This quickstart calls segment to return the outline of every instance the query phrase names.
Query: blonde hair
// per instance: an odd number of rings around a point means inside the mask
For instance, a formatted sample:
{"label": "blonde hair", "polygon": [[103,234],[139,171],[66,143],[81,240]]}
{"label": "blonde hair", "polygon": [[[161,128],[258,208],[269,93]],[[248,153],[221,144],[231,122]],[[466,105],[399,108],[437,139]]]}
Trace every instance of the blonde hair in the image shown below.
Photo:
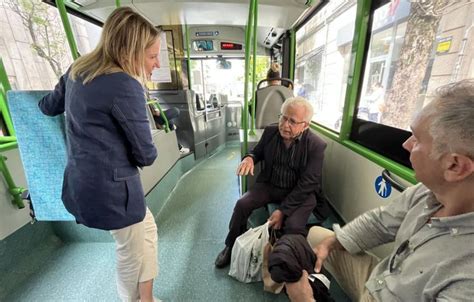
{"label": "blonde hair", "polygon": [[270,68],[267,73],[267,79],[277,79],[281,77],[279,71],[280,67],[278,63],[279,62],[273,62],[270,67]]}
{"label": "blonde hair", "polygon": [[145,50],[151,46],[159,38],[160,30],[157,29],[143,17],[128,7],[122,7],[114,10],[107,19],[104,25],[99,43],[92,52],[77,59],[73,64],[70,73],[71,78],[74,80],[81,76],[84,84],[88,83],[98,76],[104,74],[119,72],[124,72],[137,79],[143,84],[146,82],[147,76],[145,70]]}

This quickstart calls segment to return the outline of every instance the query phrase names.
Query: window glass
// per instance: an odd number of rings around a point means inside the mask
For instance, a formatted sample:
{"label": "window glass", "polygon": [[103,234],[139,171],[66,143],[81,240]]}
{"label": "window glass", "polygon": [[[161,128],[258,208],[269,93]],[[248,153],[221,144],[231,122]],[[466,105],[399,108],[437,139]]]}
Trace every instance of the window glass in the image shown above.
{"label": "window glass", "polygon": [[210,105],[212,104],[212,100],[217,94],[224,95],[227,97],[228,102],[239,102],[243,103],[244,87],[244,69],[245,61],[242,59],[195,59],[191,60],[191,82],[193,91],[199,95],[200,99],[205,100]]}
{"label": "window glass", "polygon": [[374,12],[370,43],[366,62],[358,111],[358,118],[402,129],[409,130],[410,123],[418,111],[425,106],[433,99],[435,89],[441,85],[467,78],[474,77],[474,32],[471,30],[474,18],[474,3],[465,1],[444,1],[440,0],[418,1],[401,0],[392,2],[380,7]]}
{"label": "window glass", "polygon": [[302,27],[296,32],[295,93],[308,99],[313,105],[315,112],[313,120],[320,124],[337,131],[339,130],[342,118],[342,109],[344,104],[350,60],[356,13],[356,0],[335,0],[328,3]]}
{"label": "window glass", "polygon": [[12,89],[37,90],[52,89],[57,82],[59,77],[64,73],[72,62],[71,54],[57,9],[38,0],[27,0],[23,1],[13,0],[0,0],[0,55],[3,60]]}
{"label": "window glass", "polygon": [[[73,15],[69,14],[68,15],[71,25],[77,46],[78,50],[81,55],[86,54],[92,51],[97,45],[100,39],[100,36],[102,31],[102,27],[96,25]],[[62,26],[61,23],[57,25]]]}

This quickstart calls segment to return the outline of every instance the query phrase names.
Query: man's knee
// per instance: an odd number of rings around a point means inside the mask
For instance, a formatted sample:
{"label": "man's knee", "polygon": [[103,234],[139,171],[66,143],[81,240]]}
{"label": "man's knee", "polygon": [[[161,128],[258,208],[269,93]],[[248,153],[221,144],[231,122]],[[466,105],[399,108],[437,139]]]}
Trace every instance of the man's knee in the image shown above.
{"label": "man's knee", "polygon": [[238,199],[235,205],[234,210],[235,211],[245,211],[249,206],[249,200],[243,196],[242,198]]}
{"label": "man's knee", "polygon": [[283,225],[283,230],[284,234],[300,234],[306,237],[307,233],[306,225],[306,221],[300,221],[296,220],[286,219]]}
{"label": "man's knee", "polygon": [[333,234],[335,234],[330,230],[319,226],[315,226],[310,229],[308,234],[307,239],[311,247],[313,247],[313,248],[324,239],[328,237]]}

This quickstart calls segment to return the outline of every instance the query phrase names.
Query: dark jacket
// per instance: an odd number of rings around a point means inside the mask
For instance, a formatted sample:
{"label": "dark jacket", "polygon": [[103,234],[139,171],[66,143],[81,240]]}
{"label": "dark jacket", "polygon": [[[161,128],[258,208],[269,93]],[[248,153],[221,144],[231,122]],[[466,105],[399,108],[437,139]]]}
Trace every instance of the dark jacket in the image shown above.
{"label": "dark jacket", "polygon": [[75,217],[77,222],[90,227],[107,230],[123,228],[143,220],[146,207],[138,167],[152,165],[157,155],[157,151],[153,143],[149,123],[146,112],[146,102],[142,85],[135,79],[124,73],[114,73],[99,76],[84,86],[81,79],[71,80],[66,72],[61,78],[54,91],[43,98],[38,105],[44,114],[51,116],[65,113],[67,149],[68,156],[63,182],[62,199],[67,210]]}
{"label": "dark jacket", "polygon": [[[305,237],[298,234],[288,234],[281,237],[274,245],[273,249],[268,258],[268,265],[272,280],[279,283],[286,282],[296,282],[301,278],[303,270],[306,270],[310,275],[314,273],[314,268],[316,261],[316,256]],[[329,294],[329,290],[324,283],[317,278],[314,278],[314,280],[309,282],[312,288],[314,297],[318,302],[327,301],[333,301]]]}
{"label": "dark jacket", "polygon": [[[298,179],[297,184],[283,201],[280,206],[280,210],[287,216],[291,215],[295,209],[299,207],[301,203],[305,202],[309,194],[315,194],[321,192],[322,172],[323,160],[326,143],[308,129],[303,132],[301,136],[296,143],[295,156],[298,168],[297,175]],[[255,164],[263,160],[262,172],[258,175],[256,182],[269,182],[271,178],[273,158],[276,151],[278,141],[277,137],[279,135],[278,125],[270,125],[265,128],[260,140],[251,152],[245,156],[251,156]]]}

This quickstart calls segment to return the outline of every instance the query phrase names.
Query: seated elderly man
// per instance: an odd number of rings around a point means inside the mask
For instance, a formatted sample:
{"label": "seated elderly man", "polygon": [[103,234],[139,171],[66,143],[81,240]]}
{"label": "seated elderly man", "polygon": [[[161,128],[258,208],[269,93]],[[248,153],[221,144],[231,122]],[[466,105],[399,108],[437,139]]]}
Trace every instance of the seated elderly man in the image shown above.
{"label": "seated elderly man", "polygon": [[263,160],[263,169],[257,178],[255,186],[243,195],[236,203],[229,227],[229,232],[225,241],[226,246],[216,259],[215,266],[221,269],[230,263],[232,247],[237,237],[246,230],[247,220],[252,211],[271,202],[279,204],[279,208],[273,212],[269,219],[270,225],[275,229],[282,229],[285,234],[302,234],[306,236],[307,232],[305,225],[316,203],[316,195],[321,188],[322,165],[326,143],[308,129],[313,113],[312,105],[302,97],[288,98],[282,105],[279,124],[266,127],[260,140],[253,150],[244,157],[237,170],[237,175],[253,175],[254,165]]}
{"label": "seated elderly man", "polygon": [[[317,254],[316,272],[323,266],[330,272],[353,301],[472,301],[474,294],[474,261],[473,257],[474,239],[474,80],[466,80],[440,87],[437,97],[418,114],[411,126],[413,134],[402,146],[410,152],[410,161],[420,183],[408,189],[398,198],[389,204],[363,214],[342,228],[335,225],[335,233],[319,227],[311,228],[308,238]],[[305,301],[312,297],[308,282],[303,278],[298,282],[287,286],[288,293],[294,296],[294,300]],[[374,257],[364,252],[387,242],[394,242],[394,249],[390,255],[380,261]]]}

